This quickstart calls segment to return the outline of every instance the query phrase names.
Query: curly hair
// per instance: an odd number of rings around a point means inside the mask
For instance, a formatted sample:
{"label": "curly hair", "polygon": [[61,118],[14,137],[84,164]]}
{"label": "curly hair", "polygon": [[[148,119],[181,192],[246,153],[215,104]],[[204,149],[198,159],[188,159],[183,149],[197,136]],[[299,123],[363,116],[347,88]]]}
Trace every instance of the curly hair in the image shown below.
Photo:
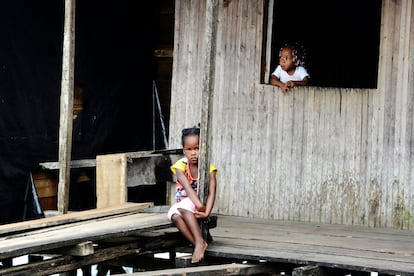
{"label": "curly hair", "polygon": [[293,59],[295,63],[296,66],[300,66],[305,67],[306,53],[306,51],[304,47],[300,44],[296,42],[294,43],[286,43],[280,48],[279,53],[279,58],[281,57],[281,53],[283,49],[291,49],[292,51]]}

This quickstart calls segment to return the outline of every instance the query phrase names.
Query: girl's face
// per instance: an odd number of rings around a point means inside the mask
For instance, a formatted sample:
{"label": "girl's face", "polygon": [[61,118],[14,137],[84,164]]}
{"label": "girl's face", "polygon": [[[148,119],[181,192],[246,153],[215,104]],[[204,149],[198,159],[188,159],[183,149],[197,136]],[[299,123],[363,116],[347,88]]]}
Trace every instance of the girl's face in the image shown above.
{"label": "girl's face", "polygon": [[295,69],[296,68],[295,63],[293,56],[292,49],[287,48],[283,48],[281,51],[279,61],[279,63],[281,67],[284,71],[288,72]]}
{"label": "girl's face", "polygon": [[199,135],[189,135],[184,138],[184,143],[183,150],[184,154],[187,158],[190,164],[198,164],[199,154]]}

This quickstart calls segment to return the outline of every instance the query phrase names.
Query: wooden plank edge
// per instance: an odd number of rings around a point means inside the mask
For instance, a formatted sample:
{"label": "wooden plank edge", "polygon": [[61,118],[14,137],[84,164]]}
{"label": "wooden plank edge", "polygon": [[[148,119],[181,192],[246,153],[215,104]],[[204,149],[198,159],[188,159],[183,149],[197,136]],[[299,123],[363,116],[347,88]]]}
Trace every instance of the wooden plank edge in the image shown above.
{"label": "wooden plank edge", "polygon": [[[94,159],[84,159],[80,160],[71,160],[70,163],[70,168],[84,168],[89,167],[91,168],[96,167],[96,160]],[[43,162],[38,164],[44,169],[53,170],[55,170],[59,169],[59,162]]]}
{"label": "wooden plank edge", "polygon": [[192,275],[255,275],[268,273],[275,271],[272,267],[265,264],[242,264],[230,263],[232,264],[208,265],[191,267],[157,270],[142,272],[133,273],[128,275],[134,276],[149,275],[156,276],[167,275],[171,276]]}
{"label": "wooden plank edge", "polygon": [[47,253],[49,253],[53,255],[65,255],[81,257],[89,256],[94,254],[94,250],[93,243],[92,241],[85,241],[87,242],[82,242],[78,244],[71,246],[61,248],[57,248]]}
{"label": "wooden plank edge", "polygon": [[23,232],[29,230],[33,230],[53,226],[66,224],[83,221],[91,219],[106,217],[126,213],[143,211],[145,209],[150,208],[154,206],[154,202],[138,203],[134,203],[128,202],[121,204],[98,209],[84,210],[86,211],[73,212],[66,214],[26,221],[0,225],[0,236],[9,235],[16,232]]}

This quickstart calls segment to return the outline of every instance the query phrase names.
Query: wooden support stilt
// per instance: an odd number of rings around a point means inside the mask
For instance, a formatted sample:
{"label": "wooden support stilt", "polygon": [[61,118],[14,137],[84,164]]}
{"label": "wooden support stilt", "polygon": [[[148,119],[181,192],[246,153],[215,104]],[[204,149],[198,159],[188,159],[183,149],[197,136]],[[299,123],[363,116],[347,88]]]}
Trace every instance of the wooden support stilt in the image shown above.
{"label": "wooden support stilt", "polygon": [[13,263],[13,258],[8,258],[4,259],[1,259],[0,261],[2,264],[2,266],[0,266],[5,268],[8,267],[12,267]]}
{"label": "wooden support stilt", "polygon": [[28,259],[29,263],[37,262],[39,261],[43,261],[44,257],[41,255],[28,255]]}
{"label": "wooden support stilt", "polygon": [[72,271],[63,272],[58,275],[60,276],[75,276],[77,275],[77,271],[76,270],[72,270]]}
{"label": "wooden support stilt", "polygon": [[292,276],[318,276],[320,275],[320,271],[319,266],[301,266],[303,267],[298,267],[293,269],[292,274]]}
{"label": "wooden support stilt", "polygon": [[92,276],[92,272],[91,265],[87,265],[81,268],[82,274],[84,276]]}
{"label": "wooden support stilt", "polygon": [[193,266],[195,266],[195,264],[191,263],[192,256],[190,255],[186,255],[184,256],[176,257],[175,260],[175,267],[179,268],[183,268]]}

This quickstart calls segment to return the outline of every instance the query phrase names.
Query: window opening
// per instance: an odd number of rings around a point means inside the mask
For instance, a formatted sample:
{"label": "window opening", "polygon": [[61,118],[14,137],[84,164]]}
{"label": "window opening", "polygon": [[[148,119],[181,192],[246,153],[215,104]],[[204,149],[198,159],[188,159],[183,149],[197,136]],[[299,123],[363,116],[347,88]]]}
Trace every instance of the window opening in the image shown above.
{"label": "window opening", "polygon": [[268,0],[267,7],[269,15],[264,26],[265,34],[263,44],[265,49],[262,60],[267,66],[263,66],[262,82],[269,83],[270,76],[278,64],[278,57],[279,49],[287,42],[295,42],[301,44],[306,50],[307,56],[305,65],[310,75],[310,81],[308,85],[326,87],[363,88],[377,88],[381,17],[381,0],[367,1],[352,0],[346,1],[273,0]]}

